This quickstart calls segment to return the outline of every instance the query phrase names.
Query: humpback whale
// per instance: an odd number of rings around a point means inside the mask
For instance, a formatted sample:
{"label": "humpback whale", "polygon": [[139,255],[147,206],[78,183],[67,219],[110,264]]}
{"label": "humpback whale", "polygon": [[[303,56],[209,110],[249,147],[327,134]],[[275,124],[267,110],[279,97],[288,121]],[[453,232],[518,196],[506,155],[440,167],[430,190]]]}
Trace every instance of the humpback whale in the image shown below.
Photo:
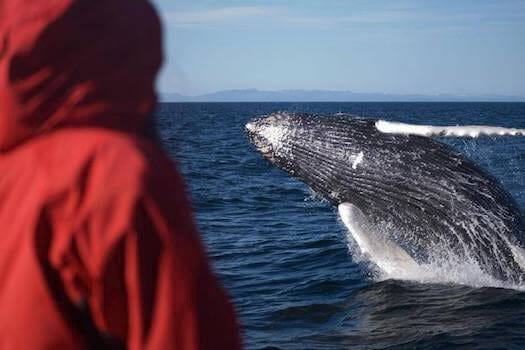
{"label": "humpback whale", "polygon": [[407,124],[387,122],[341,114],[326,116],[298,113],[279,112],[253,119],[246,124],[247,135],[258,151],[274,165],[307,184],[316,194],[338,208],[341,219],[351,233],[361,252],[381,270],[391,273],[423,264],[442,266],[474,264],[484,273],[497,280],[516,285],[525,284],[525,228],[522,216],[517,204],[495,177],[454,148],[429,136],[477,136],[484,133],[499,135],[521,135],[524,131],[519,129],[465,127],[411,127]]}

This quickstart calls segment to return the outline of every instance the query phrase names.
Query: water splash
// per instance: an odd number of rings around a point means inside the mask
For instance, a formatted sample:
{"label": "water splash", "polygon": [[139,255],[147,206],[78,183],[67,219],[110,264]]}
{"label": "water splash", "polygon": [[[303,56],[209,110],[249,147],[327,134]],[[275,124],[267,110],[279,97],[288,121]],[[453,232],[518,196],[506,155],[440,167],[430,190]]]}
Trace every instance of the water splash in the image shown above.
{"label": "water splash", "polygon": [[[339,206],[340,218],[347,230],[347,242],[349,251],[356,262],[365,263],[371,273],[371,277],[378,282],[391,279],[396,280],[414,281],[419,283],[446,284],[453,284],[469,286],[477,288],[487,287],[511,289],[525,291],[525,283],[518,284],[497,279],[485,272],[474,258],[468,256],[462,257],[452,254],[445,248],[438,251],[429,252],[430,258],[428,263],[417,263],[401,248],[393,242],[384,238],[389,233],[380,232],[366,221],[358,209],[351,212],[345,212],[345,206],[352,206],[345,203]],[[525,263],[525,250],[514,246],[512,250],[519,262]],[[392,228],[382,228],[387,231]]]}

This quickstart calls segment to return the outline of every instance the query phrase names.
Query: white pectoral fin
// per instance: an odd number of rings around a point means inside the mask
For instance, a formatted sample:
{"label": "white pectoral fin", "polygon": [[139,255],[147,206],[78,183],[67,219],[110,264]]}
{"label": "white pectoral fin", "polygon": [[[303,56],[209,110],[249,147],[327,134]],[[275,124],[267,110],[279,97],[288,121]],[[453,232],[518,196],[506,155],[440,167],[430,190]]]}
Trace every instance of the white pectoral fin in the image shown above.
{"label": "white pectoral fin", "polygon": [[350,203],[343,203],[338,206],[338,211],[341,219],[359,246],[362,253],[369,257],[369,259],[385,272],[392,273],[400,269],[404,269],[417,266],[417,264],[398,244],[378,233],[374,227],[370,223],[363,212],[356,206]]}
{"label": "white pectoral fin", "polygon": [[449,137],[471,137],[475,138],[482,135],[491,136],[521,136],[525,135],[525,129],[509,128],[493,126],[477,125],[455,126],[441,126],[427,125],[411,124],[381,120],[378,120],[375,125],[377,130],[384,133],[403,135],[414,135],[432,137],[432,136]]}
{"label": "white pectoral fin", "polygon": [[350,232],[360,248],[362,253],[366,254],[369,253],[371,243],[369,235],[370,234],[366,234],[371,231],[368,221],[362,212],[354,205],[350,203],[343,203],[338,206],[338,210],[340,217],[344,224]]}

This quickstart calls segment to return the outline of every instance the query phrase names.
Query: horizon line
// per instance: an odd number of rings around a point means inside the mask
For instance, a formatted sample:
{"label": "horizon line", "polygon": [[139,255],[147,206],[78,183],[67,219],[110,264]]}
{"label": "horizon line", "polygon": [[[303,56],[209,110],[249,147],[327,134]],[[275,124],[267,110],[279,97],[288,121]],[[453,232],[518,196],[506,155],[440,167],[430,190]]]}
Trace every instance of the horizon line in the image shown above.
{"label": "horizon line", "polygon": [[463,100],[459,99],[455,100],[449,100],[445,99],[441,100],[413,100],[415,99],[399,100],[247,100],[236,100],[232,99],[228,100],[174,100],[170,100],[158,98],[156,103],[525,103],[525,98],[522,100],[496,100],[498,99],[490,100]]}
{"label": "horizon line", "polygon": [[[525,96],[515,95],[493,94],[456,94],[444,93],[434,94],[412,93],[388,93],[356,92],[349,90],[304,90],[298,89],[276,90],[262,90],[251,88],[249,89],[237,89],[221,90],[209,93],[194,95],[186,95],[176,92],[167,93],[163,92],[158,92],[159,102],[207,102],[256,103],[274,103],[278,102],[287,103],[297,102],[305,103],[309,102],[313,103],[334,102],[332,103],[367,102],[381,102],[385,103],[392,102],[491,102],[497,103],[510,102],[518,103],[525,102]],[[286,96],[287,93],[309,94],[311,96]],[[324,96],[315,96],[315,94],[324,94]],[[258,93],[263,94],[258,96],[252,96]],[[266,94],[274,94],[270,97]],[[329,96],[333,94],[337,96]]]}

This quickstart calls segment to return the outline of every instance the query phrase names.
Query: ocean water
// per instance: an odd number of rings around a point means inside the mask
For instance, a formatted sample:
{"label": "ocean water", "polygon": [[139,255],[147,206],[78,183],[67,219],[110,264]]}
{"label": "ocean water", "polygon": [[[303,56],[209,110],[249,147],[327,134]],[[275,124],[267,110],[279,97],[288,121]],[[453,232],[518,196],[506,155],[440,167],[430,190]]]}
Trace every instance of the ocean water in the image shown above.
{"label": "ocean water", "polygon": [[[295,111],[330,114],[341,112],[379,119],[435,125],[478,124],[525,128],[525,103],[175,103],[158,105],[157,118],[164,147],[176,161],[186,180],[201,234],[215,269],[231,296],[240,320],[246,349],[525,349],[525,291],[487,287],[482,280],[471,279],[452,284],[441,281],[378,279],[368,266],[350,254],[346,229],[339,220],[335,209],[317,200],[306,186],[272,166],[255,151],[244,134],[244,125],[250,118],[277,111]],[[525,137],[481,137],[476,139],[443,138],[485,167],[501,181],[523,210],[525,206]]]}

